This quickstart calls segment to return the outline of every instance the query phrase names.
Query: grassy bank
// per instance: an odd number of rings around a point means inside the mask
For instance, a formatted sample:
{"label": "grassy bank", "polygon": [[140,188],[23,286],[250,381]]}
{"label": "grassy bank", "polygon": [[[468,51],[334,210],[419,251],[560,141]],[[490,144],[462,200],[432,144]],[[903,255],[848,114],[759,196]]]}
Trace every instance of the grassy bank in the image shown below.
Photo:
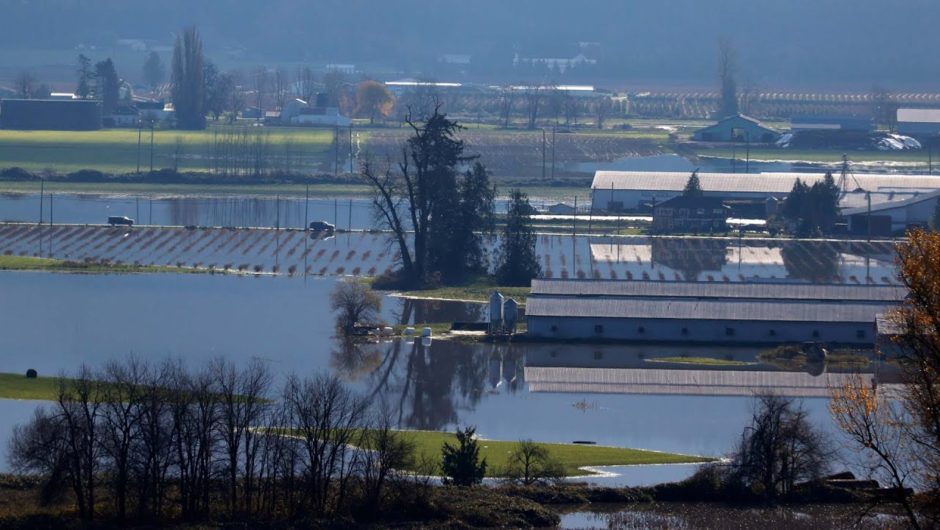
{"label": "grassy bank", "polygon": [[647,362],[654,363],[686,364],[691,365],[716,366],[742,366],[754,364],[749,362],[707,357],[666,357],[650,358],[646,359]]}
{"label": "grassy bank", "polygon": [[478,302],[488,302],[490,296],[496,289],[507,298],[512,298],[521,304],[525,304],[531,287],[516,287],[500,286],[484,282],[480,282],[461,286],[452,286],[429,289],[405,291],[400,295],[407,298],[452,300]]}
{"label": "grassy bank", "polygon": [[0,271],[39,271],[89,273],[194,273],[205,272],[200,269],[146,265],[112,264],[96,262],[84,262],[25,256],[16,256],[2,255],[0,259]]}
{"label": "grassy bank", "polygon": [[[52,401],[58,398],[59,377],[39,377],[31,379],[22,374],[0,373],[0,399],[35,400]],[[65,379],[66,383],[72,383],[72,379]]]}

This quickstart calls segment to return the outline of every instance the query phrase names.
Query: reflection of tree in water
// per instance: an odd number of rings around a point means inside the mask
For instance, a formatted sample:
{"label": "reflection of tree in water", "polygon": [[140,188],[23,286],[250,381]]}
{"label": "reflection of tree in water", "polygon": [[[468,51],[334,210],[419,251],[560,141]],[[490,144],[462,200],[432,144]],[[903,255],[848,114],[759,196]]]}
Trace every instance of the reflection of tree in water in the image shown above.
{"label": "reflection of tree in water", "polygon": [[365,344],[340,341],[331,359],[331,365],[342,377],[362,383],[367,394],[386,410],[392,411],[399,426],[407,428],[437,430],[458,424],[460,410],[473,410],[486,393],[495,389],[516,392],[524,386],[521,352],[503,345],[496,346],[437,340],[428,346],[418,339],[413,341],[398,340],[382,344]]}
{"label": "reflection of tree in water", "polygon": [[697,281],[702,271],[719,271],[727,264],[727,241],[720,239],[705,239],[651,238],[651,256],[653,265],[660,264],[681,272],[685,281]]}
{"label": "reflection of tree in water", "polygon": [[396,315],[397,323],[403,325],[415,323],[462,322],[475,322],[480,320],[484,314],[486,306],[482,304],[478,304],[436,300],[419,300],[407,299],[401,299],[401,308]]}
{"label": "reflection of tree in water", "polygon": [[831,243],[823,242],[790,241],[784,244],[781,250],[782,259],[789,278],[805,280],[816,283],[826,283],[840,280],[839,275],[839,254]]}

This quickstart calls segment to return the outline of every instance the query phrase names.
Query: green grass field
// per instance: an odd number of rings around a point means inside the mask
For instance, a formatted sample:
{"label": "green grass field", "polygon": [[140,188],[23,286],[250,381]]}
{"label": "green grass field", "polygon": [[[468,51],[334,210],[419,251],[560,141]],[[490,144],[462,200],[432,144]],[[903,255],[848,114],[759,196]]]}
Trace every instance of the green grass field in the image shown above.
{"label": "green grass field", "polygon": [[195,273],[204,272],[200,269],[159,266],[145,266],[121,264],[122,265],[79,262],[46,258],[23,256],[0,255],[0,271],[36,271],[59,272],[92,273]]}
{"label": "green grass field", "polygon": [[[50,377],[42,376],[32,379],[28,378],[23,374],[0,373],[0,399],[52,401],[57,399],[60,379],[55,376]],[[63,380],[68,384],[72,379],[67,378]]]}
{"label": "green grass field", "polygon": [[[711,459],[694,456],[625,448],[579,444],[539,443],[548,450],[549,454],[562,465],[566,476],[584,475],[589,473],[578,468],[589,466],[661,464],[696,463],[710,461]],[[401,431],[401,435],[410,440],[415,446],[418,459],[424,458],[428,461],[439,461],[441,457],[441,448],[446,441],[456,445],[456,438],[452,433],[428,431]],[[492,477],[504,476],[509,464],[509,457],[517,445],[516,441],[479,440],[481,457],[487,460],[487,476]]]}
{"label": "green grass field", "polygon": [[712,357],[660,357],[658,358],[649,358],[645,361],[652,363],[660,363],[683,364],[695,365],[716,366],[741,366],[755,364],[750,362],[711,358]]}
{"label": "green grass field", "polygon": [[[22,131],[0,130],[0,167],[20,167],[32,171],[53,170],[62,174],[87,168],[114,173],[134,172],[137,168],[138,134],[136,129],[107,129],[96,131]],[[173,167],[177,140],[182,142],[183,148],[180,154],[179,170],[204,172],[207,168],[205,160],[206,146],[217,131],[224,130],[223,126],[213,126],[204,131],[158,130],[154,132],[154,169]],[[329,129],[264,128],[275,153],[290,143],[292,152],[305,163],[318,163],[328,156],[334,135]],[[150,161],[150,130],[142,132],[140,156],[141,169],[148,170]]]}
{"label": "green grass field", "polygon": [[495,289],[501,292],[507,299],[512,298],[521,304],[525,303],[531,287],[513,287],[499,286],[483,281],[467,285],[443,287],[435,289],[404,291],[401,296],[412,298],[424,298],[483,302],[488,302],[490,296]]}

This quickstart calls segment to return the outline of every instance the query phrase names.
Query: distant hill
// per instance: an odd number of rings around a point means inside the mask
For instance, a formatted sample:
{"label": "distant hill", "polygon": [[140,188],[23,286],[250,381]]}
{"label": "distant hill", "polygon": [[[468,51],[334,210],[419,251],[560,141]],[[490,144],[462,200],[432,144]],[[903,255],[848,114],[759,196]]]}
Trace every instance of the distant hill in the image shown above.
{"label": "distant hill", "polygon": [[[757,86],[857,86],[864,90],[876,83],[893,88],[932,89],[940,71],[940,59],[932,27],[940,17],[940,2],[929,0],[890,2],[882,0],[479,0],[316,0],[161,0],[0,0],[0,50],[72,49],[79,44],[110,47],[119,39],[134,39],[167,45],[182,26],[195,23],[202,31],[208,52],[226,60],[254,61],[269,64],[308,62],[339,62],[380,65],[404,74],[451,75],[458,70],[477,77],[527,77],[511,67],[514,53],[534,57],[578,54],[578,42],[590,42],[589,55],[599,61],[590,78],[709,85],[713,83],[717,42],[722,35],[732,39],[739,52],[742,76]],[[470,66],[447,69],[437,62],[442,54],[471,55]]]}

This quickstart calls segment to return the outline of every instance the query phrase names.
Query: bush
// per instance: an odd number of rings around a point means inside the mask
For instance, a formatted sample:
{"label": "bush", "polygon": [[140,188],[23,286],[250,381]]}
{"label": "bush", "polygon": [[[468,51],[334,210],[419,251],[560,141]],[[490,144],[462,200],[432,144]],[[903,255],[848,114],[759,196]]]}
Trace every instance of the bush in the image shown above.
{"label": "bush", "polygon": [[36,370],[31,368],[26,371],[26,378],[33,379],[37,378],[38,374]]}

